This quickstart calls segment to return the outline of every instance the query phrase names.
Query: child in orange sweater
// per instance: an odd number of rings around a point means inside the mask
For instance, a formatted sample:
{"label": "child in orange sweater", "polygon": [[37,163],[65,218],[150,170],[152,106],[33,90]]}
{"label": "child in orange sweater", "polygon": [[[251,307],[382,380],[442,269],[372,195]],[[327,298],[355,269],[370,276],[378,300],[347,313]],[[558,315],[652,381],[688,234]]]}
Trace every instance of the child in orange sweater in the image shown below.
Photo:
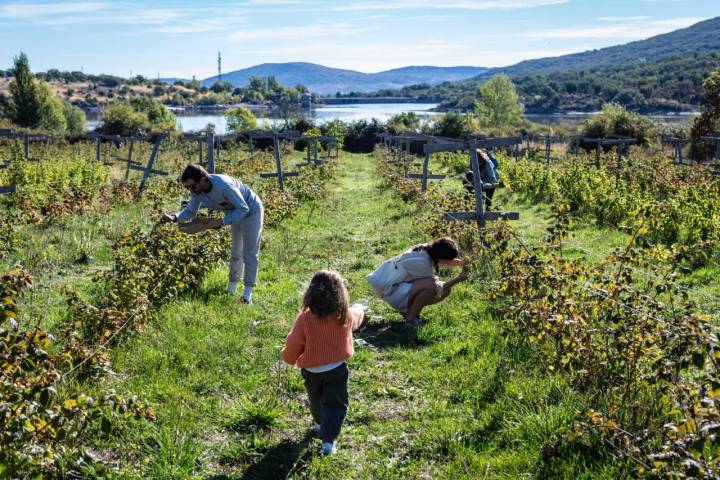
{"label": "child in orange sweater", "polygon": [[348,405],[348,369],[345,361],[353,355],[353,340],[352,331],[358,329],[364,318],[364,307],[360,304],[349,305],[346,282],[337,272],[322,270],[314,275],[303,297],[300,311],[288,336],[282,354],[284,361],[300,367],[310,402],[310,408],[315,424],[315,430],[323,441],[322,452],[326,454],[335,453],[336,441],[347,413]]}

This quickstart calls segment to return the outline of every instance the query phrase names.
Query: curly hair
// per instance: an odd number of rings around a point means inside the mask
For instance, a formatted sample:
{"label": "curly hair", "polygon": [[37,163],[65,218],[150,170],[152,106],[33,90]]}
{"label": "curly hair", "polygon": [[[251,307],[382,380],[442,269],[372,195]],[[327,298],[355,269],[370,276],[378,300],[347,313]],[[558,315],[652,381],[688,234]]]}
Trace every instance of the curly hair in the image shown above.
{"label": "curly hair", "polygon": [[340,325],[345,325],[349,316],[349,299],[345,281],[340,274],[334,271],[326,270],[322,270],[314,274],[303,296],[302,300],[301,311],[308,309],[321,320],[334,319],[336,316]]}

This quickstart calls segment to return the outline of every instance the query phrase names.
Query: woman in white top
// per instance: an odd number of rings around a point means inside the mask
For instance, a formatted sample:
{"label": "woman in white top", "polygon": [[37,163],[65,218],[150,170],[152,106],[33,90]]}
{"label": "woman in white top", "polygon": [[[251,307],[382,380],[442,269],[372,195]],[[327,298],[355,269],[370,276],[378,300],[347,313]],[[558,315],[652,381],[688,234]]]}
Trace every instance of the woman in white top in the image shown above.
{"label": "woman in white top", "polygon": [[[378,297],[403,314],[409,324],[418,325],[420,322],[420,313],[424,307],[441,302],[450,295],[453,286],[469,278],[469,260],[459,258],[459,252],[456,242],[450,238],[444,237],[435,240],[431,243],[416,245],[405,252],[385,262],[367,278]],[[443,283],[437,276],[439,268],[462,266],[462,270],[455,278]]]}

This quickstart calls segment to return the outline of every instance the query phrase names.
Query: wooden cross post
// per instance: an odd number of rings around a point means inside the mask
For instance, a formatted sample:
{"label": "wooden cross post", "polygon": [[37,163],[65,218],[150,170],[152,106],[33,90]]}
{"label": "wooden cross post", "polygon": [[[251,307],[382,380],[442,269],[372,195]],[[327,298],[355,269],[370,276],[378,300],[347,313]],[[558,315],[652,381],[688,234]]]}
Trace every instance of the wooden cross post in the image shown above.
{"label": "wooden cross post", "polygon": [[684,154],[683,150],[685,145],[691,141],[685,139],[671,136],[663,135],[661,138],[661,144],[663,147],[663,153],[665,144],[672,145],[674,152],[674,163],[681,165],[684,163]]}
{"label": "wooden cross post", "polygon": [[[337,138],[330,135],[324,135],[319,138],[321,146],[324,141],[327,145],[327,150],[325,154],[325,158],[320,160],[322,164],[324,160],[328,160],[332,158],[340,158],[340,144],[338,144]],[[335,149],[335,155],[332,154],[333,148]]]}
{"label": "wooden cross post", "polygon": [[[11,139],[17,137],[17,133],[14,130],[10,129],[0,129],[0,138],[7,138]],[[0,163],[0,169],[4,169],[8,167],[10,163],[10,159],[7,159]]]}
{"label": "wooden cross post", "polygon": [[96,161],[100,161],[101,157],[101,137],[99,134],[95,136],[95,159]]}
{"label": "wooden cross post", "polygon": [[483,184],[480,174],[479,164],[477,150],[481,143],[474,139],[468,142],[468,146],[470,151],[470,162],[473,175],[473,184],[475,196],[475,212],[447,212],[443,215],[446,220],[463,221],[476,221],[478,234],[482,242],[485,227],[487,221],[494,221],[500,219],[519,220],[519,212],[484,212],[484,191],[498,188],[501,184]]}
{"label": "wooden cross post", "polygon": [[139,189],[142,193],[151,174],[154,174],[163,176],[167,176],[169,173],[158,170],[153,170],[153,165],[157,157],[161,142],[163,138],[163,134],[157,134],[148,162],[145,168],[140,167],[133,164],[132,163],[130,169],[144,171],[143,177],[140,184]]}
{"label": "wooden cross post", "polygon": [[297,142],[298,141],[304,142],[304,152],[305,157],[303,158],[303,162],[294,164],[296,165],[294,166],[301,167],[309,165],[313,162],[311,155],[311,144],[314,137],[308,136],[301,136],[296,138]]}
{"label": "wooden cross post", "polygon": [[[14,130],[8,129],[0,129],[0,137],[12,138],[16,138],[18,135]],[[12,185],[8,186],[0,186],[0,195],[14,193],[17,189],[16,185]],[[0,167],[1,168],[6,168],[9,166],[10,160],[6,160]]]}
{"label": "wooden cross post", "polygon": [[715,161],[720,160],[720,132],[716,132],[711,135],[701,137],[702,140],[712,141],[714,148],[714,157]]}
{"label": "wooden cross post", "polygon": [[129,177],[129,173],[131,169],[131,165],[133,164],[132,158],[134,146],[135,139],[134,137],[130,137],[129,141],[130,141],[127,159],[127,165],[125,175],[125,181],[128,181]]}
{"label": "wooden cross post", "polygon": [[30,137],[27,133],[24,136],[24,150],[25,160],[28,161],[30,160]]}
{"label": "wooden cross post", "polygon": [[299,138],[305,140],[306,144],[306,157],[302,160],[306,161],[302,165],[316,164],[315,165],[322,163],[318,158],[318,144],[319,138],[316,136],[305,136]]}
{"label": "wooden cross post", "polygon": [[615,171],[616,189],[619,185],[621,168],[622,168],[622,156],[627,145],[635,143],[638,140],[628,137],[610,137],[612,138],[598,139],[598,145],[614,147],[616,148],[616,173]]}
{"label": "wooden cross post", "polygon": [[[602,138],[591,138],[583,137],[582,140],[583,143],[595,143],[595,165],[596,169],[600,169],[600,163],[601,151],[604,139]],[[576,142],[579,142],[579,137],[577,137]]]}
{"label": "wooden cross post", "polygon": [[274,148],[274,154],[277,172],[260,173],[260,178],[277,178],[279,186],[281,191],[284,191],[284,178],[289,177],[298,176],[298,172],[283,172],[280,149],[279,134],[273,131],[272,136]]}
{"label": "wooden cross post", "polygon": [[319,138],[317,137],[312,137],[313,155],[312,162],[317,165],[319,162],[318,156],[319,148]]}
{"label": "wooden cross post", "polygon": [[442,179],[446,178],[446,175],[434,174],[429,174],[429,165],[432,153],[439,152],[454,152],[463,150],[467,147],[465,143],[458,142],[456,143],[428,143],[423,146],[424,158],[422,166],[422,174],[412,173],[407,174],[407,178],[412,179],[421,179],[421,191],[423,192],[427,191],[427,184],[429,179]]}
{"label": "wooden cross post", "polygon": [[214,133],[209,129],[206,134],[207,154],[207,159],[208,173],[215,174],[215,169],[214,154],[215,150],[214,145],[215,141],[215,137]]}
{"label": "wooden cross post", "polygon": [[677,163],[681,165],[684,163],[683,154],[683,146],[684,146],[682,141],[676,143],[676,157]]}
{"label": "wooden cross post", "polygon": [[551,148],[553,143],[561,140],[558,137],[554,136],[546,136],[544,137],[545,143],[545,162],[548,166],[551,160]]}

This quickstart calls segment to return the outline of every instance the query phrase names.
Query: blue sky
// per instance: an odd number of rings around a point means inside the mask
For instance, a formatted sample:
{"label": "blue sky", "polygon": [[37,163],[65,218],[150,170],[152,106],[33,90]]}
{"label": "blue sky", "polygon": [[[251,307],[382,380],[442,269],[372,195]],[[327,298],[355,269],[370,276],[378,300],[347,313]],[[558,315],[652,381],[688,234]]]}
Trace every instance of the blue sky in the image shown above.
{"label": "blue sky", "polygon": [[525,59],[553,56],[623,43],[671,31],[720,14],[720,0],[397,0],[339,1],[324,0],[166,1],[101,0],[91,1],[40,1],[0,0],[0,68],[10,68],[13,56],[22,51],[28,55],[34,72],[54,68],[126,76],[140,74],[151,77],[206,78],[216,73],[217,51],[222,51],[224,72],[267,62],[307,61],[334,67],[373,72],[408,65],[457,65],[496,66],[509,65]]}

